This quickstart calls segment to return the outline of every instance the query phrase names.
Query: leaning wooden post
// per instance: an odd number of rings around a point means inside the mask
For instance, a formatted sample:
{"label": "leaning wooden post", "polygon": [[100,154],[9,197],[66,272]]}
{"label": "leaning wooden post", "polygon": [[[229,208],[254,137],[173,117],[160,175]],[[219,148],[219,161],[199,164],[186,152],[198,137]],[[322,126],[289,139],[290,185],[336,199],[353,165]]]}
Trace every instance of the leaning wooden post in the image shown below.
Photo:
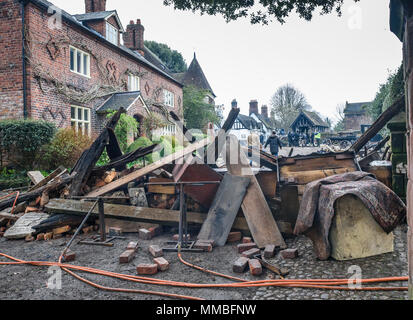
{"label": "leaning wooden post", "polygon": [[407,123],[407,138],[408,160],[408,172],[407,203],[408,240],[409,280],[409,299],[413,300],[413,224],[413,131],[412,133],[413,125],[413,76],[412,72],[413,62],[413,15],[407,18],[407,21],[405,27],[404,50],[404,65],[406,85]]}

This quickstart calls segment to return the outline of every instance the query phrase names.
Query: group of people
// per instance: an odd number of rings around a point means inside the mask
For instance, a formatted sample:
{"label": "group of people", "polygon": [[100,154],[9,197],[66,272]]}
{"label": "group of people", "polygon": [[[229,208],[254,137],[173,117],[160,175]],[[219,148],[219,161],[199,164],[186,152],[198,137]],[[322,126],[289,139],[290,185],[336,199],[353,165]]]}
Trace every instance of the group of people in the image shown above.
{"label": "group of people", "polygon": [[321,134],[320,132],[293,132],[289,131],[288,134],[288,143],[290,147],[309,146],[320,146]]}

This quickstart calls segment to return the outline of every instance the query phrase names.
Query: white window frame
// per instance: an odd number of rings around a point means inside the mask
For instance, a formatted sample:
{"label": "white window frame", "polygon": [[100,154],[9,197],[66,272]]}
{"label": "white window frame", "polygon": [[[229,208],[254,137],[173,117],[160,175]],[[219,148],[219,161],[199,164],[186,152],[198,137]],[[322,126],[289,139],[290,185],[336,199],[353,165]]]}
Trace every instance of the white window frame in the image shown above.
{"label": "white window frame", "polygon": [[128,91],[140,91],[140,77],[129,73],[128,76]]}
{"label": "white window frame", "polygon": [[117,46],[119,45],[119,32],[117,28],[108,22],[106,22],[106,39],[113,44]]}
{"label": "white window frame", "polygon": [[174,93],[167,90],[164,90],[164,103],[165,105],[173,108],[174,106],[174,102],[175,98]]}
{"label": "white window frame", "polygon": [[[76,132],[79,132],[79,123],[83,131],[82,132],[83,134],[87,134],[89,137],[91,134],[91,110],[88,108],[83,107],[74,105],[71,105],[71,125],[72,129],[74,127]],[[72,107],[75,111],[75,116],[73,119],[72,114]],[[86,111],[88,116],[88,120],[84,120],[85,118],[85,112]],[[85,132],[85,124],[88,124],[88,127],[87,132]],[[81,110],[81,119],[79,119],[79,110]]]}
{"label": "white window frame", "polygon": [[[81,50],[76,48],[77,47],[70,46],[69,51],[69,65],[71,72],[90,78],[90,54]],[[80,68],[81,72],[78,72],[78,61],[77,56],[79,52],[81,56],[80,62],[81,62]],[[71,55],[72,51],[74,52],[73,66],[72,70],[71,61]],[[86,69],[86,73],[84,73],[85,65],[84,67],[85,58],[86,56],[86,65],[87,63]]]}

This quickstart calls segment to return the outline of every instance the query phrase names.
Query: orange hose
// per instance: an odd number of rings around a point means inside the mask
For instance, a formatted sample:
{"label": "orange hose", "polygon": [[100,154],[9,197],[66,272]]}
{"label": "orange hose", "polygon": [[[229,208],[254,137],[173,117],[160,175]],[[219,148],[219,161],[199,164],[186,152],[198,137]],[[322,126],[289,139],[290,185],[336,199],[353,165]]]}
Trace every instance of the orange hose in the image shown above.
{"label": "orange hose", "polygon": [[13,214],[13,210],[14,211],[17,200],[20,194],[20,191],[17,191],[13,192],[5,196],[0,197],[0,200],[8,197],[16,193],[16,197],[12,207],[11,214]]}
{"label": "orange hose", "polygon": [[[86,267],[70,265],[61,263],[61,256],[59,262],[31,261],[25,261],[0,253],[0,255],[14,261],[15,262],[1,262],[0,265],[6,265],[27,264],[39,266],[58,266],[76,278],[96,288],[103,290],[118,292],[149,294],[157,295],[174,298],[199,300],[199,298],[162,292],[130,289],[105,287],[83,278],[68,269],[81,271],[116,278],[129,281],[146,284],[180,287],[195,288],[236,288],[259,287],[294,287],[320,289],[335,290],[374,291],[405,291],[408,287],[367,287],[357,288],[341,287],[348,284],[348,279],[283,279],[251,281],[246,281],[241,279],[242,283],[212,284],[199,284],[149,278],[123,274]],[[371,283],[401,281],[407,281],[409,277],[388,277],[385,278],[361,279],[360,283]],[[180,256],[180,260],[188,266],[195,267],[200,270],[220,276],[229,277],[186,262]]]}

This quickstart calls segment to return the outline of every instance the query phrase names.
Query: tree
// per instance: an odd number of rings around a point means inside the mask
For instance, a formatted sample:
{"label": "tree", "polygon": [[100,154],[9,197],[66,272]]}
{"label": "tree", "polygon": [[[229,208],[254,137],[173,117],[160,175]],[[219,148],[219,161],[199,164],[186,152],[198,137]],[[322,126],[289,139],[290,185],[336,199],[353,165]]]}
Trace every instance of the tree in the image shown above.
{"label": "tree", "polygon": [[[334,11],[340,16],[344,0],[253,0],[164,0],[164,5],[172,5],[174,9],[183,10],[190,10],[203,14],[214,15],[218,14],[223,15],[227,22],[243,17],[249,17],[252,24],[267,24],[275,19],[281,23],[285,23],[285,18],[287,18],[293,10],[298,13],[300,17],[306,20],[312,20],[314,10],[319,10],[321,14],[328,14]],[[352,0],[357,3],[360,0]]]}
{"label": "tree", "polygon": [[208,91],[199,89],[193,86],[186,86],[183,90],[183,100],[184,118],[186,122],[186,126],[190,129],[197,129],[204,130],[209,122],[213,123],[218,124],[220,119],[216,111],[214,106],[206,102],[206,98]]}
{"label": "tree", "polygon": [[336,114],[337,122],[334,128],[335,133],[336,132],[343,131],[344,129],[344,113],[345,105],[343,104],[338,104],[336,108]]}
{"label": "tree", "polygon": [[402,95],[404,94],[404,87],[405,85],[403,73],[403,66],[400,66],[397,72],[391,73],[388,77],[386,83],[380,85],[379,89],[372,104],[367,108],[367,112],[369,113],[373,120],[375,120]]}
{"label": "tree", "polygon": [[290,84],[286,84],[286,85],[279,87],[276,92],[272,97],[270,101],[271,110],[271,114],[274,120],[279,121],[281,128],[287,130],[291,124],[299,114],[302,110],[311,110],[311,106],[307,102],[304,94]]}
{"label": "tree", "polygon": [[145,41],[145,46],[155,54],[157,55],[159,59],[163,61],[171,72],[176,73],[185,72],[187,69],[187,65],[181,53],[175,50],[172,50],[168,45],[160,43],[153,41]]}

